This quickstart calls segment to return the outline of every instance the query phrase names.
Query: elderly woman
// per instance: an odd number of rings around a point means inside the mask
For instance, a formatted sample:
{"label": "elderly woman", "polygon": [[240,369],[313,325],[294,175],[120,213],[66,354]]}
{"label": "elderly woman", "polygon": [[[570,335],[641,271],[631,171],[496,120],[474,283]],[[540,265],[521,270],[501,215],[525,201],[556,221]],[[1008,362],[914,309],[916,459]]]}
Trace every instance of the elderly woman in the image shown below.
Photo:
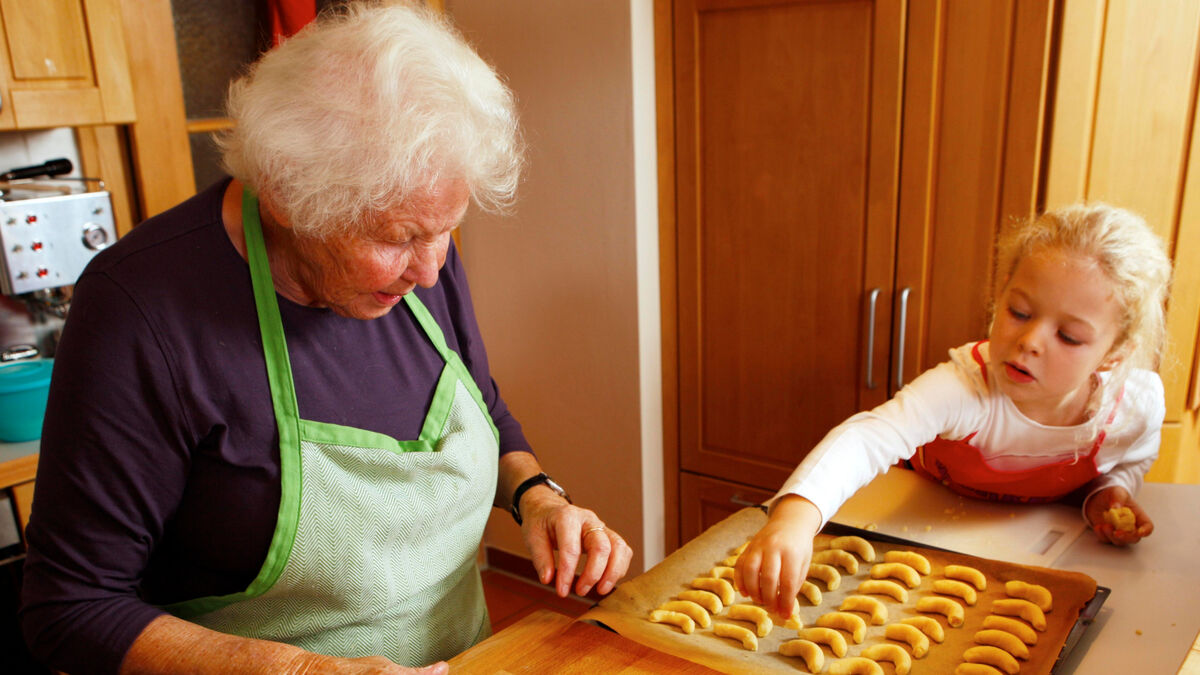
{"label": "elderly woman", "polygon": [[404,672],[465,650],[490,631],[475,557],[490,508],[512,508],[541,579],[568,593],[583,552],[588,556],[573,590],[609,592],[626,571],[632,551],[594,513],[571,505],[562,489],[544,475],[491,377],[465,275],[450,235],[471,202],[492,210],[512,202],[521,164],[512,98],[491,69],[437,17],[409,7],[370,5],[331,14],[268,54],[230,91],[229,108],[237,128],[223,140],[224,161],[232,177],[144,224],[96,258],[80,280],[59,350],[44,434],[23,593],[22,623],[33,652],[50,666],[70,672]]}

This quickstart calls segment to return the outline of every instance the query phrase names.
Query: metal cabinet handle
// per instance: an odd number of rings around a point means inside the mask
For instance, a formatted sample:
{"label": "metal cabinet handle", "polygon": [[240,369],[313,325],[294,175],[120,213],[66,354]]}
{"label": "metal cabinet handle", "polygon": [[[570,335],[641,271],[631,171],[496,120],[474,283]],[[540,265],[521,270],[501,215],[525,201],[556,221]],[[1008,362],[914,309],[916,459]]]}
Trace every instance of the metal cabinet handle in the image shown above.
{"label": "metal cabinet handle", "polygon": [[874,353],[875,331],[875,319],[877,303],[881,289],[877,287],[868,292],[867,303],[867,336],[865,345],[866,357],[865,365],[866,377],[865,385],[867,389],[873,389],[877,387],[874,378]]}
{"label": "metal cabinet handle", "polygon": [[740,493],[738,493],[730,497],[729,501],[736,505],[744,507],[755,507],[760,505],[756,502],[750,501],[743,498]]}
{"label": "metal cabinet handle", "polygon": [[898,391],[904,386],[904,375],[903,371],[904,365],[905,342],[906,332],[908,299],[911,291],[911,287],[904,287],[899,294],[899,307],[898,334],[896,358],[896,390]]}

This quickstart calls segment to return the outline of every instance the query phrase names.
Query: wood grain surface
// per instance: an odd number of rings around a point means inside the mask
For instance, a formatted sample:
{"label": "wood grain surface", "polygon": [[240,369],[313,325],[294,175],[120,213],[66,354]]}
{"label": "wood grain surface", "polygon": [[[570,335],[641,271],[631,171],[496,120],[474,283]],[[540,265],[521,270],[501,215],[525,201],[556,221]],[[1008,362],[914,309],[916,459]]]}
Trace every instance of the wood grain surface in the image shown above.
{"label": "wood grain surface", "polygon": [[652,649],[590,624],[576,621],[566,615],[540,609],[450,660],[451,672],[458,674],[495,675],[509,673],[689,673],[706,674],[719,672]]}

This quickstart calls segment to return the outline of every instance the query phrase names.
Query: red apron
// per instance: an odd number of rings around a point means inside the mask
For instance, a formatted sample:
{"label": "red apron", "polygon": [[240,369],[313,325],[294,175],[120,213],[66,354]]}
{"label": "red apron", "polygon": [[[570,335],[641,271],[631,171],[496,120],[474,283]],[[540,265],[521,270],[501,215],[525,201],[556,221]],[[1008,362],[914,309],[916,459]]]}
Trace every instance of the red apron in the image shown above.
{"label": "red apron", "polygon": [[[919,474],[948,486],[957,493],[980,499],[1008,502],[1035,503],[1055,501],[1086,484],[1100,474],[1095,461],[1096,455],[1106,436],[1102,429],[1091,447],[1074,458],[1064,459],[1034,468],[1010,471],[996,469],[989,466],[978,448],[970,444],[974,433],[961,440],[954,441],[938,438],[918,449],[911,461],[913,469]],[[972,355],[980,367],[986,384],[988,376],[987,368],[979,350],[981,342],[972,347]],[[1105,425],[1112,421],[1116,406]]]}

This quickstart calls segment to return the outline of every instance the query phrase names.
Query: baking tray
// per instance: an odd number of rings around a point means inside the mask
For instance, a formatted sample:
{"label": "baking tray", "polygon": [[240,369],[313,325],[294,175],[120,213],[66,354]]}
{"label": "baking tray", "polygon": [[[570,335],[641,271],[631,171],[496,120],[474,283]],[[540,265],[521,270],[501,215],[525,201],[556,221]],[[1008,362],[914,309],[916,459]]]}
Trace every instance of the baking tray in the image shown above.
{"label": "baking tray", "polygon": [[[1111,592],[1110,588],[1098,585],[1095,594],[1085,605],[1069,633],[1051,670],[1051,674],[1057,674],[1061,666],[1069,656],[1076,645],[1097,617],[1104,603]],[[871,540],[907,546],[915,546],[962,555],[973,555],[898,537],[830,521],[822,530],[822,533],[839,536],[855,535]],[[766,512],[766,507],[757,504],[757,508]]]}
{"label": "baking tray", "polygon": [[[760,649],[757,653],[728,648],[708,630],[696,629],[696,635],[683,635],[676,629],[646,621],[648,612],[686,587],[684,580],[706,574],[713,562],[725,558],[736,544],[749,538],[767,521],[761,508],[746,508],[716,524],[644,573],[621,584],[615,591],[580,618],[601,625],[645,645],[730,673],[759,675],[765,672],[796,672],[795,662],[774,651],[786,636],[773,633],[760,641]],[[1043,653],[1036,671],[1053,674],[1087,626],[1107,594],[1107,590],[1097,593],[1095,580],[1077,573],[1009,563],[927,546],[920,543],[834,523],[818,536],[824,541],[840,533],[855,534],[876,542],[877,551],[903,547],[928,550],[928,555],[940,555],[942,563],[958,559],[959,564],[976,565],[988,575],[1002,581],[1023,568],[1029,581],[1049,586],[1076,613],[1089,604],[1087,615],[1076,614],[1070,623],[1061,622],[1046,635],[1057,634],[1058,653]],[[926,672],[941,672],[942,663],[932,670],[933,662],[924,659]],[[878,640],[881,636],[868,627],[867,643]],[[834,604],[844,589],[825,595]],[[938,651],[944,656],[952,642],[948,639]],[[977,627],[961,626],[970,632]],[[802,605],[802,615],[808,609]],[[968,625],[973,621],[968,613]]]}

